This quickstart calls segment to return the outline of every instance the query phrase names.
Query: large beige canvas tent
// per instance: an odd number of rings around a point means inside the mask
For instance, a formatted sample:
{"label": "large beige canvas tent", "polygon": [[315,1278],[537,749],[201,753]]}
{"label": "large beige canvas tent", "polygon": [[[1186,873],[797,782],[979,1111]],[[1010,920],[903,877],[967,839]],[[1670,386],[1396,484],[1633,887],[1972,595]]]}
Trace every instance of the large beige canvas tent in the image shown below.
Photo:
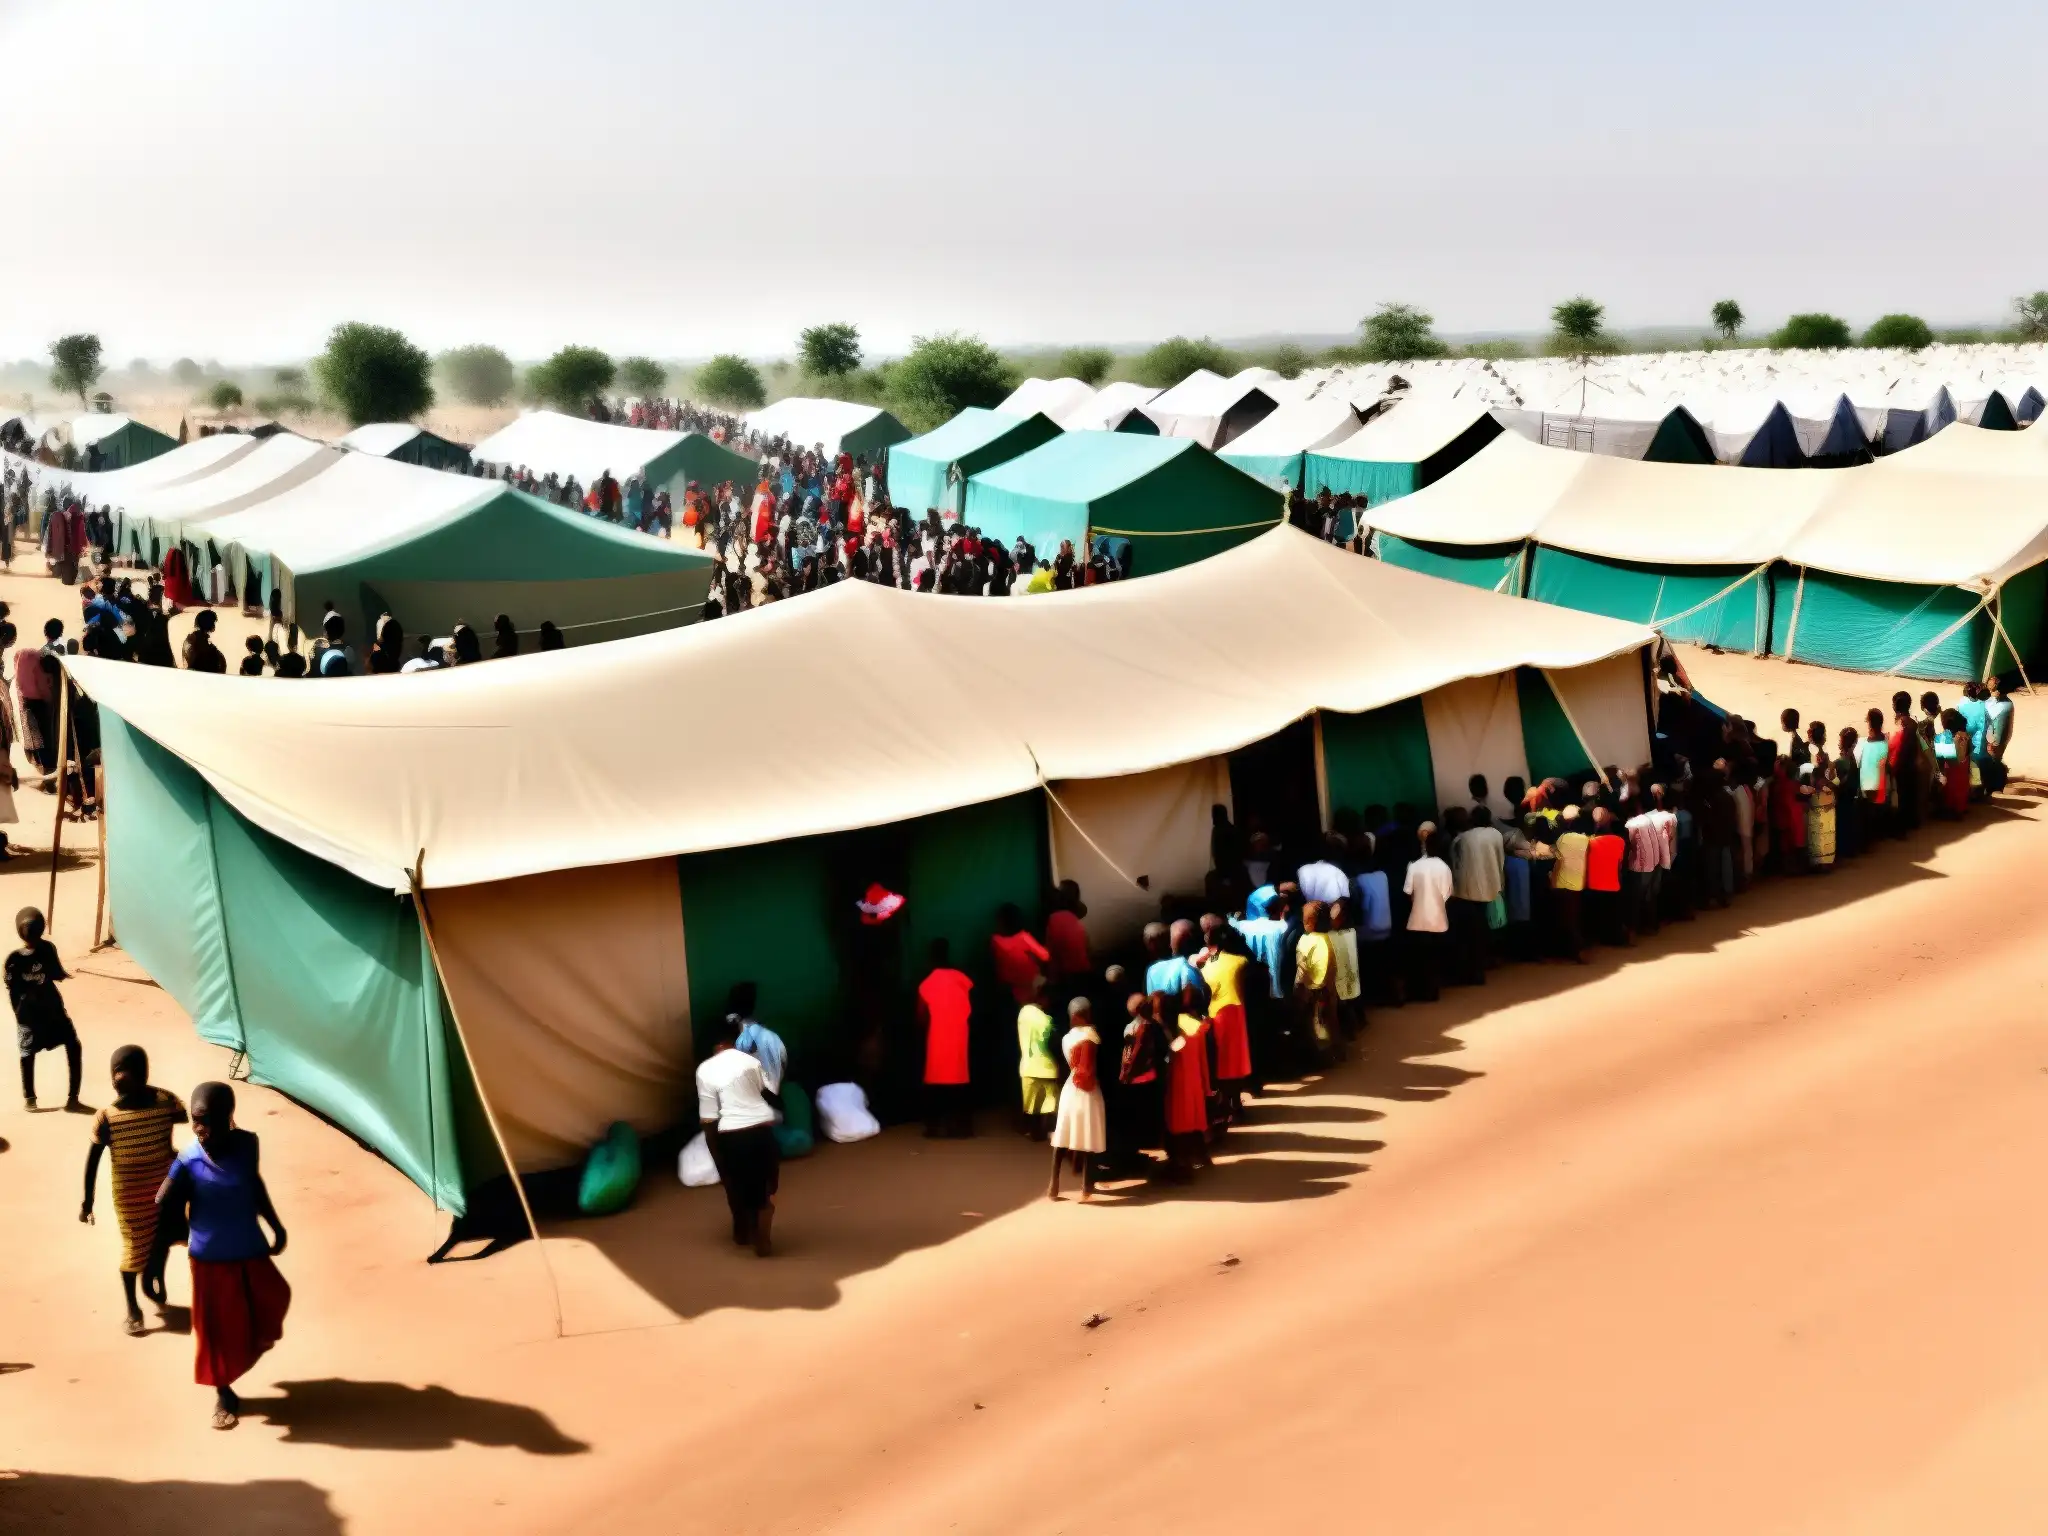
{"label": "large beige canvas tent", "polygon": [[[762,1013],[791,1043],[793,1073],[814,1084],[857,1069],[849,965],[884,966],[891,1004],[884,1062],[910,1060],[908,987],[936,936],[977,972],[1000,904],[1039,911],[1049,881],[1081,880],[1098,942],[1117,942],[1170,891],[1201,891],[1211,803],[1232,803],[1242,754],[1296,742],[1309,814],[1326,824],[1339,807],[1461,799],[1467,772],[1538,775],[1648,757],[1647,629],[1453,586],[1345,554],[1284,526],[1229,553],[1149,579],[1011,602],[928,596],[856,582],[679,632],[421,676],[300,683],[221,678],[74,660],[75,679],[99,703],[108,769],[108,860],[113,916],[123,946],[185,1006],[207,1038],[247,1050],[253,1071],[336,1119],[453,1208],[501,1166],[476,1128],[479,1088],[523,1171],[568,1165],[617,1118],[649,1131],[689,1119],[694,1017],[720,1011],[733,981],[759,981]],[[947,656],[945,668],[875,666],[858,689],[823,689],[804,710],[781,709],[757,681],[834,656]],[[859,959],[855,899],[873,878],[908,897],[890,956]],[[1216,637],[1258,633],[1289,614],[1289,663]],[[1017,710],[1047,675],[1064,678],[1069,708]],[[746,772],[732,772],[732,742],[745,741]],[[406,894],[417,874],[428,928]]]}

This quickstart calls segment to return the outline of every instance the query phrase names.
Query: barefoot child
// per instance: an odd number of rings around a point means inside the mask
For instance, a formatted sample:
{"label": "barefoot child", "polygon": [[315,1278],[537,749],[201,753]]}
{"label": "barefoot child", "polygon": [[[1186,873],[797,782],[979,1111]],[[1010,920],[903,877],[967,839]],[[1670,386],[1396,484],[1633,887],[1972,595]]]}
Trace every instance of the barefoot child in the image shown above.
{"label": "barefoot child", "polygon": [[[142,1288],[160,1306],[166,1300],[164,1266],[174,1234],[186,1229],[192,1281],[192,1323],[196,1349],[195,1381],[217,1389],[212,1426],[223,1431],[236,1426],[241,1403],[232,1386],[280,1339],[292,1292],[271,1259],[284,1251],[287,1239],[260,1172],[258,1137],[234,1126],[234,1093],[227,1084],[206,1081],[195,1089],[190,1109],[195,1139],[177,1156],[157,1198],[157,1226]],[[272,1229],[267,1242],[258,1226],[259,1218]]]}
{"label": "barefoot child", "polygon": [[1070,1026],[1061,1044],[1070,1072],[1060,1089],[1057,1113],[1051,1137],[1053,1156],[1047,1197],[1058,1199],[1061,1159],[1070,1155],[1082,1178],[1082,1201],[1091,1199],[1095,1184],[1095,1158],[1107,1149],[1107,1127],[1104,1101],[1097,1077],[1100,1036],[1093,1026],[1091,1006],[1087,998],[1073,998],[1068,1007]]}
{"label": "barefoot child", "polygon": [[150,1256],[156,1233],[156,1196],[174,1162],[173,1127],[188,1120],[183,1105],[173,1093],[148,1084],[148,1057],[141,1047],[128,1045],[115,1050],[110,1067],[116,1102],[95,1116],[85,1170],[80,1222],[92,1221],[98,1170],[103,1153],[111,1153],[113,1197],[122,1244],[121,1277],[126,1305],[126,1331],[134,1337],[144,1333],[144,1321],[137,1302],[136,1283]]}
{"label": "barefoot child", "polygon": [[69,978],[54,947],[44,938],[45,920],[40,910],[25,907],[17,915],[16,928],[23,945],[8,955],[5,964],[5,980],[17,1025],[24,1103],[27,1110],[36,1111],[35,1056],[45,1050],[64,1049],[68,1070],[67,1111],[83,1113],[86,1107],[79,1100],[82,1076],[81,1046],[56,983]]}

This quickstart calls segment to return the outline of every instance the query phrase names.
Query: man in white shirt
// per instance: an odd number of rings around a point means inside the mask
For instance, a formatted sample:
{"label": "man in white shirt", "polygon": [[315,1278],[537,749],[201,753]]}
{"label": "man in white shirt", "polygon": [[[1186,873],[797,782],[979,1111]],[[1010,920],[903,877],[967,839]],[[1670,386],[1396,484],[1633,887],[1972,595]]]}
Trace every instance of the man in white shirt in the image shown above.
{"label": "man in white shirt", "polygon": [[1412,900],[1405,939],[1412,965],[1410,997],[1418,1001],[1435,1001],[1439,994],[1442,953],[1448,929],[1447,905],[1453,889],[1452,872],[1441,856],[1444,844],[1433,823],[1424,822],[1417,830],[1423,855],[1409,864],[1402,891]]}
{"label": "man in white shirt", "polygon": [[1326,842],[1323,858],[1301,865],[1297,875],[1297,883],[1305,901],[1318,901],[1329,905],[1350,895],[1350,878],[1335,860],[1335,855],[1342,851],[1341,840],[1333,838]]}
{"label": "man in white shirt", "polygon": [[728,1200],[735,1244],[751,1244],[759,1257],[769,1256],[775,1195],[779,1186],[779,1147],[774,1135],[776,1111],[770,1103],[761,1061],[737,1048],[738,1021],[728,1016],[712,1054],[696,1070],[700,1121]]}

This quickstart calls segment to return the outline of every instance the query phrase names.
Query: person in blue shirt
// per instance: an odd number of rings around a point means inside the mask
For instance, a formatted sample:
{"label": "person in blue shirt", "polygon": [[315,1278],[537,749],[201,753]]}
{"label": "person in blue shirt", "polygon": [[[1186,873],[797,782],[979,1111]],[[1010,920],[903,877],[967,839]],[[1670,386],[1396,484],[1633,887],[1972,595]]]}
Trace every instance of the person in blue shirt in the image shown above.
{"label": "person in blue shirt", "polygon": [[1179,919],[1169,929],[1163,924],[1149,924],[1143,933],[1147,955],[1153,957],[1146,972],[1145,987],[1147,994],[1163,993],[1181,1007],[1188,989],[1192,988],[1195,996],[1194,1012],[1206,1017],[1209,1001],[1209,989],[1191,958],[1198,946],[1196,924],[1186,919]]}

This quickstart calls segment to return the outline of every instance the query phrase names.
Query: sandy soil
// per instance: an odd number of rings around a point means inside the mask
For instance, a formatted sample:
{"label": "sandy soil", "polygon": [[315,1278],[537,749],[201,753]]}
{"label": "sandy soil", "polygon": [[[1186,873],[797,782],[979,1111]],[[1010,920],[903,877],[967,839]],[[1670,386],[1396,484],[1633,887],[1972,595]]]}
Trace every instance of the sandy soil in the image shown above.
{"label": "sandy soil", "polygon": [[[2048,1152],[2038,941],[2048,919],[2048,820],[2025,794],[1822,878],[1783,883],[1584,969],[1517,967],[1439,1004],[1382,1013],[1344,1068],[1272,1094],[1194,1189],[1048,1205],[1040,1152],[1003,1133],[936,1147],[901,1132],[788,1167],[773,1262],[731,1250],[717,1191],[686,1191],[657,1171],[633,1211],[477,1262],[425,1266],[444,1224],[411,1185],[340,1133],[264,1089],[242,1093],[292,1239],[282,1264],[297,1294],[286,1338],[244,1384],[251,1415],[230,1435],[209,1431],[180,1312],[141,1341],[122,1336],[113,1226],[76,1221],[85,1121],[0,1100],[0,1191],[10,1230],[0,1282],[1,1530],[72,1531],[1125,1531],[1305,1528],[1423,1532],[2035,1531],[2048,1481],[2047,1201],[2035,1172]],[[226,1063],[115,950],[87,955],[95,864],[65,859],[57,920],[96,1103],[115,1044],[146,1043],[162,1082],[182,1092]],[[1761,718],[1789,700],[1833,723],[1890,685],[1778,663],[1690,656],[1702,690]],[[38,852],[3,866],[0,906],[43,900],[49,861]],[[2019,703],[2018,763],[2048,764],[2048,701]],[[0,584],[18,614],[71,597],[19,578]],[[28,791],[19,839],[46,849],[50,801]],[[552,1268],[568,1336],[555,1338]]]}

